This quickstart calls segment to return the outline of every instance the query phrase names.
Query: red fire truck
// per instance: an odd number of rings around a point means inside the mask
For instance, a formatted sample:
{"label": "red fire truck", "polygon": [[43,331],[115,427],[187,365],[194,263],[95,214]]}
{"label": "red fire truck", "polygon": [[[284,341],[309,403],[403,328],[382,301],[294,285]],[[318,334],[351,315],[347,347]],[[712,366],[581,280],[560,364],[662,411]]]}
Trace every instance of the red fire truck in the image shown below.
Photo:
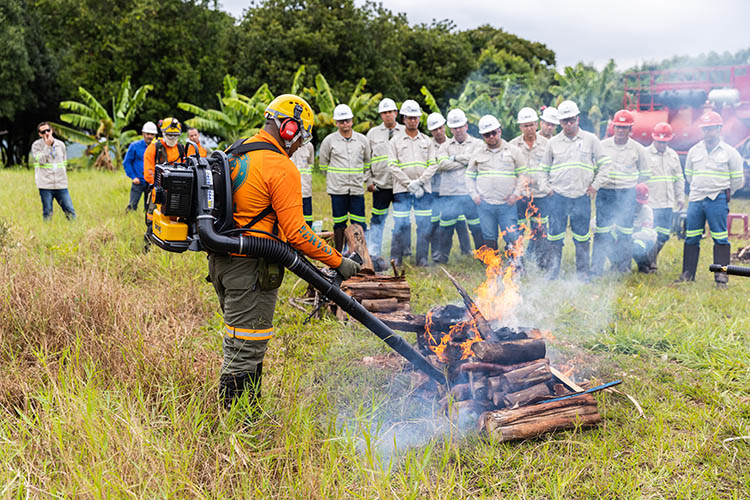
{"label": "red fire truck", "polygon": [[[678,152],[683,161],[688,150],[703,137],[697,124],[699,117],[709,108],[721,113],[723,121],[722,136],[724,141],[738,149],[745,161],[746,189],[750,184],[750,65],[730,66],[697,67],[626,73],[625,80],[623,107],[632,111],[636,121],[630,136],[645,145],[650,144],[652,127],[659,122],[667,122],[672,126],[674,137],[669,145]],[[612,134],[612,121],[608,125],[607,136]]]}

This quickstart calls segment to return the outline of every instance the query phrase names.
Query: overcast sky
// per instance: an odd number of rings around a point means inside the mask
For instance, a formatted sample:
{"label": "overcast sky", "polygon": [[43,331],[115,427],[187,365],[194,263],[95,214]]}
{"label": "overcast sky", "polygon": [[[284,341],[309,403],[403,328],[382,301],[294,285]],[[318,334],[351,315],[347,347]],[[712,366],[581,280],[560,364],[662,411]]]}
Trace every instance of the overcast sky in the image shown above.
{"label": "overcast sky", "polygon": [[[466,1],[448,0],[382,0],[383,5],[392,11],[406,13],[411,24],[428,23],[433,19],[452,19],[460,29],[472,28],[487,23],[527,39],[544,43],[556,53],[558,66],[572,65],[579,61],[592,62],[600,67],[613,57],[621,70],[645,61],[659,60],[676,55],[696,55],[707,51],[733,52],[750,46],[750,0],[634,0],[615,2],[604,0],[470,0]],[[248,0],[219,0],[225,10],[238,18],[249,4]]]}

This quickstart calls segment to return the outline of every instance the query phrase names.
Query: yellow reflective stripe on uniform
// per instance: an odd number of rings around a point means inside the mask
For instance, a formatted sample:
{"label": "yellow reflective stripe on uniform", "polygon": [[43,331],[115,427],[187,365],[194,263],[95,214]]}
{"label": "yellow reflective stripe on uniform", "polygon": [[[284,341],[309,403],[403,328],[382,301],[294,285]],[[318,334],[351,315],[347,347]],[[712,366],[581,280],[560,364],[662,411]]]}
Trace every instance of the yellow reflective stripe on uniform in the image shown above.
{"label": "yellow reflective stripe on uniform", "polygon": [[353,214],[349,214],[349,218],[354,221],[363,223],[365,222],[365,218],[366,217]]}
{"label": "yellow reflective stripe on uniform", "polygon": [[353,174],[360,174],[364,172],[365,168],[363,167],[352,168],[340,167],[335,167],[327,166],[326,170],[330,173]]}
{"label": "yellow reflective stripe on uniform", "polygon": [[565,236],[565,233],[553,234],[549,233],[547,239],[550,241],[556,241],[563,240]]}
{"label": "yellow reflective stripe on uniform", "polygon": [[443,220],[441,218],[440,223],[440,227],[449,227],[455,225],[458,221],[457,219]]}
{"label": "yellow reflective stripe on uniform", "polygon": [[486,171],[484,172],[479,172],[473,177],[503,177],[514,178],[518,175],[514,172],[492,171]]}
{"label": "yellow reflective stripe on uniform", "polygon": [[273,337],[274,331],[273,327],[262,329],[252,329],[235,327],[225,324],[225,332],[228,337],[246,340],[252,340],[256,341],[263,340],[267,340]]}
{"label": "yellow reflective stripe on uniform", "polygon": [[427,209],[425,210],[414,210],[415,217],[416,216],[423,216],[430,217],[432,213],[432,211],[431,209]]}
{"label": "yellow reflective stripe on uniform", "polygon": [[657,233],[661,234],[670,235],[671,232],[669,228],[659,227],[657,226],[655,229]]}
{"label": "yellow reflective stripe on uniform", "polygon": [[478,218],[474,219],[468,219],[467,222],[470,225],[479,225],[480,223],[480,219]]}
{"label": "yellow reflective stripe on uniform", "polygon": [[708,171],[702,170],[686,170],[685,173],[694,177],[708,177],[731,178],[731,172]]}
{"label": "yellow reflective stripe on uniform", "polygon": [[320,164],[319,166],[321,171],[323,171],[324,172],[328,170],[329,166],[329,165],[324,164]]}
{"label": "yellow reflective stripe on uniform", "polygon": [[45,164],[35,163],[34,166],[40,168],[48,169],[52,169],[66,166],[66,162],[59,162],[55,163],[47,163]]}
{"label": "yellow reflective stripe on uniform", "polygon": [[579,235],[575,233],[573,233],[573,237],[575,241],[584,242],[589,241],[589,240],[591,236],[590,230],[587,234],[583,235]]}
{"label": "yellow reflective stripe on uniform", "polygon": [[410,211],[402,211],[394,210],[393,213],[393,217],[398,218],[408,218],[410,215]]}
{"label": "yellow reflective stripe on uniform", "polygon": [[686,237],[690,237],[701,236],[703,232],[703,231],[702,227],[701,229],[690,230],[686,230]]}
{"label": "yellow reflective stripe on uniform", "polygon": [[711,231],[710,233],[712,238],[717,239],[724,239],[728,238],[728,231],[719,232],[715,232]]}
{"label": "yellow reflective stripe on uniform", "polygon": [[377,215],[383,215],[387,214],[388,208],[381,209],[375,208],[373,207],[371,211],[372,214]]}
{"label": "yellow reflective stripe on uniform", "polygon": [[595,233],[600,234],[605,233],[609,233],[614,229],[614,225],[610,225],[608,226],[595,226],[594,231]]}
{"label": "yellow reflective stripe on uniform", "polygon": [[633,228],[631,227],[624,227],[617,225],[616,226],[616,231],[620,232],[620,233],[628,235],[632,235],[633,233]]}
{"label": "yellow reflective stripe on uniform", "polygon": [[412,167],[417,167],[426,168],[432,162],[416,161],[406,162],[400,163],[394,160],[389,163],[397,166],[401,169]]}
{"label": "yellow reflective stripe on uniform", "polygon": [[679,177],[677,176],[652,176],[645,182],[650,183],[663,182],[667,183],[671,183],[679,179]]}
{"label": "yellow reflective stripe on uniform", "polygon": [[602,156],[597,162],[597,166],[601,166],[605,164],[611,163],[611,159],[607,156]]}
{"label": "yellow reflective stripe on uniform", "polygon": [[580,169],[587,170],[592,172],[595,170],[593,165],[579,162],[567,162],[565,163],[556,164],[548,168],[548,172],[553,172],[561,170],[576,169]]}
{"label": "yellow reflective stripe on uniform", "polygon": [[646,248],[646,243],[640,240],[636,239],[635,238],[634,243],[640,246],[644,249]]}

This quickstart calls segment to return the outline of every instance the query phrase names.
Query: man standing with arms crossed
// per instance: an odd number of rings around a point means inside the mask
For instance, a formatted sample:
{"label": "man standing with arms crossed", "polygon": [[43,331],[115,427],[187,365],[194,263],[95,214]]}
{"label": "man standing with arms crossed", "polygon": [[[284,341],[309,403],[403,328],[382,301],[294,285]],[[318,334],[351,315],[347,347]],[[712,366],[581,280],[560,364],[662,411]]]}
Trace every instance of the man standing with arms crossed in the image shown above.
{"label": "man standing with arms crossed", "polygon": [[563,131],[549,140],[541,166],[548,178],[550,187],[549,201],[550,225],[548,237],[550,253],[550,279],[558,279],[560,270],[563,246],[569,219],[575,245],[576,269],[579,279],[588,280],[590,264],[590,239],[591,199],[607,178],[607,171],[610,165],[610,160],[604,153],[596,136],[579,128],[580,111],[574,102],[568,100],[561,103],[558,109],[558,115]]}
{"label": "man standing with arms crossed", "polygon": [[[727,219],[731,195],[744,186],[743,162],[741,155],[732,147],[721,140],[722,117],[717,113],[710,110],[699,119],[699,125],[705,138],[690,149],[687,156],[685,166],[685,177],[690,186],[689,201],[687,215],[682,274],[677,282],[694,281],[700,252],[700,241],[707,220],[714,243],[713,263],[725,266],[730,263],[731,248],[728,240]],[[714,273],[715,284],[719,288],[728,288],[728,277],[726,273]]]}
{"label": "man standing with arms crossed", "polygon": [[525,198],[517,203],[519,220],[524,219],[530,230],[530,240],[525,255],[530,259],[535,259],[540,269],[545,269],[546,239],[548,219],[547,196],[550,190],[547,177],[540,166],[547,145],[548,139],[537,133],[538,115],[532,108],[526,107],[520,110],[517,117],[517,121],[522,134],[508,142],[520,149],[527,169],[525,173],[530,183],[526,191],[531,198]]}
{"label": "man standing with arms crossed", "polygon": [[653,210],[654,228],[658,236],[656,244],[652,252],[650,270],[654,273],[657,269],[657,257],[664,245],[670,238],[673,210],[682,211],[685,206],[684,178],[680,161],[677,153],[666,144],[673,139],[672,127],[667,123],[661,122],[655,125],[652,134],[653,143],[646,150],[646,155],[652,175],[647,183],[649,188],[648,206]]}
{"label": "man standing with arms crossed", "polygon": [[365,232],[366,226],[364,211],[364,193],[363,182],[370,183],[370,172],[369,168],[371,157],[369,142],[364,135],[353,131],[353,112],[347,104],[338,104],[334,110],[333,117],[339,131],[329,134],[322,142],[320,149],[320,168],[326,175],[327,192],[331,197],[334,234],[334,247],[341,252],[344,245],[347,220],[360,225]]}
{"label": "man standing with arms crossed", "polygon": [[459,109],[451,109],[448,114],[448,126],[451,130],[453,137],[443,142],[437,152],[437,162],[430,166],[422,175],[419,180],[423,186],[432,179],[439,178],[437,186],[433,183],[431,188],[439,193],[439,203],[441,208],[440,227],[440,253],[442,262],[447,262],[450,253],[454,228],[458,231],[459,216],[463,215],[467,220],[472,233],[475,248],[481,247],[484,241],[476,206],[471,200],[466,186],[465,173],[472,153],[476,148],[481,147],[482,142],[468,135],[468,121],[464,112]]}
{"label": "man standing with arms crossed", "polygon": [[398,109],[393,99],[385,98],[380,101],[378,109],[382,122],[381,124],[369,130],[366,136],[369,141],[372,155],[370,164],[371,180],[367,187],[368,191],[372,193],[373,198],[372,205],[372,212],[368,242],[368,249],[372,257],[382,256],[382,241],[384,228],[389,206],[393,201],[393,186],[390,169],[388,163],[389,151],[389,141],[396,135],[404,130],[404,126],[397,123]]}
{"label": "man standing with arms crossed", "polygon": [[400,113],[404,117],[405,131],[390,140],[389,166],[393,181],[394,203],[394,227],[392,239],[391,257],[399,267],[410,245],[411,223],[411,209],[414,209],[417,227],[416,266],[428,266],[428,257],[431,210],[429,199],[423,195],[431,192],[431,185],[422,186],[418,179],[435,160],[435,151],[431,140],[424,134],[419,131],[419,124],[422,112],[418,103],[413,100],[407,100],[402,103]]}
{"label": "man standing with arms crossed", "polygon": [[633,223],[636,213],[636,184],[646,181],[651,175],[643,146],[629,137],[635,119],[631,112],[623,109],[616,112],[613,118],[614,128],[614,135],[601,142],[602,151],[611,159],[611,166],[596,196],[596,222],[591,263],[592,274],[598,276],[603,275],[606,258],[610,260],[612,270],[622,273],[628,272],[631,267]]}
{"label": "man standing with arms crossed", "polygon": [[32,144],[31,149],[30,159],[35,169],[35,182],[40,194],[43,211],[43,220],[47,221],[51,219],[53,211],[53,199],[56,200],[69,220],[76,219],[76,213],[68,189],[68,183],[66,170],[67,156],[65,144],[61,141],[54,138],[50,122],[42,122],[37,127],[39,138]]}

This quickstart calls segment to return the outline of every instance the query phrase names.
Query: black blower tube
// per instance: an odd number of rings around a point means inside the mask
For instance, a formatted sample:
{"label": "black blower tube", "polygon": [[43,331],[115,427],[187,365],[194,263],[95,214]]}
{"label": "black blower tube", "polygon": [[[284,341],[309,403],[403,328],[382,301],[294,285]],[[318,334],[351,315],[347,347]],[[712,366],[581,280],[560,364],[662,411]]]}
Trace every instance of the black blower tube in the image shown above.
{"label": "black blower tube", "polygon": [[722,272],[731,275],[747,277],[750,277],[750,267],[739,266],[731,265],[724,266],[716,264],[712,264],[708,267],[710,271],[716,273],[720,273]]}
{"label": "black blower tube", "polygon": [[441,384],[446,384],[445,376],[432,365],[415,349],[359,303],[320,273],[318,269],[288,245],[276,240],[242,235],[233,237],[216,233],[213,226],[214,219],[208,210],[207,191],[212,187],[205,185],[205,176],[198,175],[199,199],[202,214],[197,216],[198,232],[201,244],[208,251],[220,253],[232,253],[251,256],[260,256],[281,264],[314,287],[384,341],[390,347],[410,362],[417,368]]}

